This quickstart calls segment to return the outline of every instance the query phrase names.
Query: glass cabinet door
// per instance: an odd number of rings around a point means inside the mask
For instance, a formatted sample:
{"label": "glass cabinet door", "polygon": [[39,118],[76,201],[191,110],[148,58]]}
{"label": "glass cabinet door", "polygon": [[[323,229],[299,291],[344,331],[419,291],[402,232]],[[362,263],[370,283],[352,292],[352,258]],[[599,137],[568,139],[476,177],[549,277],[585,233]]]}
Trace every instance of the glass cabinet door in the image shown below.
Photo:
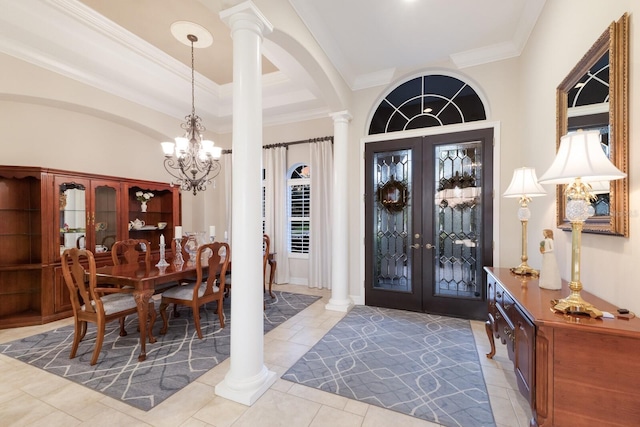
{"label": "glass cabinet door", "polygon": [[58,183],[59,209],[59,236],[60,254],[66,249],[75,247],[83,249],[86,248],[87,212],[87,187],[86,183],[77,181],[66,182]]}
{"label": "glass cabinet door", "polygon": [[59,197],[59,213],[58,218],[60,254],[66,249],[73,248],[88,249],[98,256],[102,253],[110,252],[112,246],[118,238],[119,223],[118,212],[120,212],[120,183],[116,181],[101,180],[77,179],[72,180],[67,177],[57,177],[56,181]]}
{"label": "glass cabinet door", "polygon": [[92,181],[92,198],[93,204],[90,218],[95,235],[92,241],[93,247],[90,249],[96,254],[110,252],[113,245],[117,239],[117,230],[119,229],[118,216],[120,200],[120,184],[117,182],[103,181]]}

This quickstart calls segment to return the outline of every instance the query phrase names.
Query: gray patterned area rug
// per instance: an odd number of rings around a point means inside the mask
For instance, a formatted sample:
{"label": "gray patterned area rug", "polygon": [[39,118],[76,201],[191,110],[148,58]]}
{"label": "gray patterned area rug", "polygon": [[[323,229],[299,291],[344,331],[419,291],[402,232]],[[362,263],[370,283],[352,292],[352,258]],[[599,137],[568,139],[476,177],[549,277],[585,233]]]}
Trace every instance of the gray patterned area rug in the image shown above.
{"label": "gray patterned area rug", "polygon": [[294,382],[447,426],[484,427],[495,426],[494,420],[469,320],[374,307],[356,306],[309,351],[284,374],[282,378]]}
{"label": "gray patterned area rug", "polygon": [[[171,315],[167,335],[158,335],[162,322],[159,316],[154,327],[154,334],[158,341],[153,344],[146,344],[147,360],[141,363],[137,360],[140,350],[136,316],[127,316],[127,336],[120,338],[118,321],[108,324],[105,338],[97,365],[89,366],[95,342],[96,327],[90,324],[86,336],[80,344],[75,359],[68,359],[74,335],[73,326],[67,326],[54,330],[0,345],[0,353],[17,359],[95,390],[145,411],[149,410],[205,373],[227,358],[230,353],[230,329],[232,325],[229,299],[225,299],[225,329],[219,327],[218,315],[214,313],[216,303],[202,307],[200,313],[203,340],[199,339],[195,330],[191,309],[179,307],[179,317],[175,318]],[[321,297],[274,291],[275,299],[267,298],[264,313],[264,333],[268,332],[310,305]]]}

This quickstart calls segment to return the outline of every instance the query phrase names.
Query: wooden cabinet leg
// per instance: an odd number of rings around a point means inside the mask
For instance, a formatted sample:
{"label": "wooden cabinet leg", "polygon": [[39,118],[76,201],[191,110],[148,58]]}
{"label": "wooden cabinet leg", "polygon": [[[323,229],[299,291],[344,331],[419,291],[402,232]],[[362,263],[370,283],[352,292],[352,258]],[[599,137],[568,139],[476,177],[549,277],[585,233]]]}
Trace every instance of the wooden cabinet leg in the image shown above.
{"label": "wooden cabinet leg", "polygon": [[486,357],[491,359],[495,355],[496,351],[495,343],[493,335],[493,323],[490,319],[485,322],[485,326],[488,338],[490,343],[491,349],[490,353],[486,354]]}

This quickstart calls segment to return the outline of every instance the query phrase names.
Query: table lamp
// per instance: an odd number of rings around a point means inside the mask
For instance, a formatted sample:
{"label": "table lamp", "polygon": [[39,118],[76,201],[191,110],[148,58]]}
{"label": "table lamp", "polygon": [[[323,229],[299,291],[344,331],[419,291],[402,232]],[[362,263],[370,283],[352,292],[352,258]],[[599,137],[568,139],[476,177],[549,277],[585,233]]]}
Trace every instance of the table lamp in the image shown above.
{"label": "table lamp", "polygon": [[522,232],[521,241],[522,247],[521,264],[517,267],[511,268],[513,274],[538,277],[539,272],[528,265],[527,246],[527,227],[528,221],[531,215],[528,206],[532,198],[546,195],[544,188],[538,184],[535,169],[528,167],[522,167],[514,170],[512,180],[502,197],[511,198],[519,198],[520,207],[518,211],[518,217],[521,223]]}
{"label": "table lamp", "polygon": [[602,316],[602,312],[583,299],[580,294],[583,287],[580,278],[581,235],[584,221],[594,213],[591,202],[594,198],[591,182],[600,181],[609,181],[623,178],[627,175],[615,167],[608,158],[601,146],[599,130],[585,131],[578,130],[563,136],[556,156],[551,166],[540,178],[539,183],[544,184],[568,184],[564,192],[566,200],[566,215],[571,225],[572,237],[572,245],[570,295],[562,299],[552,301],[553,309],[564,313],[581,314],[587,314],[595,318]]}

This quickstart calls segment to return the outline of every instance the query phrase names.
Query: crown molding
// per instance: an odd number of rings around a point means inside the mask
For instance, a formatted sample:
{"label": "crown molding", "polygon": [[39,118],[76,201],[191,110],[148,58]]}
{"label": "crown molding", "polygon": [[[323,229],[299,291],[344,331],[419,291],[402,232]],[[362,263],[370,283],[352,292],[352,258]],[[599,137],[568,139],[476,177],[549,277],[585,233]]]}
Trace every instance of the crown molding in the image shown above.
{"label": "crown molding", "polygon": [[506,42],[480,48],[457,53],[450,55],[451,61],[460,69],[502,60],[519,56],[521,52],[515,45],[513,42]]}
{"label": "crown molding", "polygon": [[[3,1],[3,12],[0,16],[0,51],[6,54],[153,110],[181,120],[191,111],[191,68],[99,14],[76,0],[51,0],[34,2]],[[219,86],[196,71],[195,76],[195,109],[209,130],[220,133],[231,126],[233,84]],[[263,76],[263,104],[280,108],[288,104],[291,109],[304,117],[303,107],[311,100],[318,100],[310,91],[304,89],[281,72],[274,72]],[[265,109],[265,122],[269,121],[269,109]],[[282,122],[282,116],[278,116],[274,121]],[[292,119],[296,115],[287,113]],[[315,109],[308,114],[315,115]]]}

